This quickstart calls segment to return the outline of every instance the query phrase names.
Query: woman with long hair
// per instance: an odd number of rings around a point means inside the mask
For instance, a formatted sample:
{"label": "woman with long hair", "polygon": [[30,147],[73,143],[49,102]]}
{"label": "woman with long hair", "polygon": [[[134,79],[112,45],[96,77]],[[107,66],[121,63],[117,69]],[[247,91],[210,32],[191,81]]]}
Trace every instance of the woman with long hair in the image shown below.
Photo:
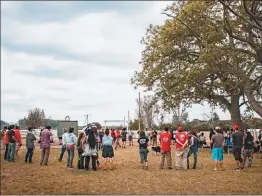
{"label": "woman with long hair", "polygon": [[189,157],[190,157],[192,153],[194,157],[193,169],[196,169],[197,159],[198,143],[197,133],[196,130],[191,130],[189,133],[190,138],[188,142],[189,144],[189,151],[187,155],[187,169],[189,169]]}
{"label": "woman with long hair", "polygon": [[102,154],[103,159],[105,160],[105,168],[108,161],[109,163],[110,161],[110,169],[113,169],[113,159],[114,155],[113,146],[113,142],[114,138],[109,135],[109,129],[106,129],[105,132],[105,134],[102,140],[103,149]]}
{"label": "woman with long hair", "polygon": [[244,168],[247,157],[249,162],[248,164],[248,167],[251,167],[252,166],[253,154],[254,139],[250,132],[245,133],[247,134],[244,141],[244,148],[243,155],[242,168]]}
{"label": "woman with long hair", "polygon": [[78,137],[77,144],[78,154],[79,159],[84,151],[83,142],[84,136],[84,134],[85,133],[81,132]]}
{"label": "woman with long hair", "polygon": [[96,165],[98,153],[97,148],[97,139],[95,134],[93,130],[91,128],[87,136],[86,137],[84,142],[85,146],[85,153],[84,153],[87,158],[86,168],[88,171],[89,167],[90,159],[92,159],[92,168],[95,172],[97,169]]}
{"label": "woman with long hair", "polygon": [[85,136],[84,132],[81,132],[78,137],[77,143],[76,147],[77,145],[78,155],[78,169],[84,169],[84,156],[81,155],[84,153],[84,146]]}

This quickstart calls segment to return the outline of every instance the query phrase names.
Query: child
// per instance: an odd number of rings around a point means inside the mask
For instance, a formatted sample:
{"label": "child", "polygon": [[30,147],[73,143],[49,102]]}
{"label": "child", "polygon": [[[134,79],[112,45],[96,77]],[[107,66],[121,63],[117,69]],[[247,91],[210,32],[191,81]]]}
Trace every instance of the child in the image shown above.
{"label": "child", "polygon": [[144,169],[148,169],[148,159],[147,161],[148,150],[147,148],[149,140],[146,136],[145,133],[145,131],[140,131],[140,136],[138,140],[139,146],[139,151],[142,167]]}
{"label": "child", "polygon": [[30,127],[28,127],[28,131],[29,131],[26,136],[26,144],[27,152],[25,158],[25,162],[26,164],[28,160],[30,164],[31,162],[32,164],[32,158],[34,150],[34,142],[36,139],[36,138],[32,132],[32,128]]}

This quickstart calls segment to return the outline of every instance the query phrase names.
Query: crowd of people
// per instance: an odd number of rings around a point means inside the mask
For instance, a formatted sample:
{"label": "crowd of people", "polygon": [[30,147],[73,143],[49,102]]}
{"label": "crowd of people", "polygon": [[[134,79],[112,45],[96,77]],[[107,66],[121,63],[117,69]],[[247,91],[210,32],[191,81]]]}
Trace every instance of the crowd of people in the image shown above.
{"label": "crowd of people", "polygon": [[[247,158],[248,160],[248,167],[252,167],[253,152],[262,152],[262,130],[260,130],[258,137],[259,141],[255,141],[251,133],[247,131],[240,131],[238,126],[234,124],[233,129],[222,130],[218,127],[211,129],[209,137],[211,145],[207,145],[206,139],[204,134],[197,130],[185,130],[180,126],[175,130],[167,127],[159,132],[154,130],[138,131],[138,152],[141,162],[142,169],[148,169],[148,158],[149,146],[152,145],[151,150],[161,154],[160,169],[164,169],[165,159],[167,160],[167,165],[168,169],[172,169],[172,162],[171,145],[175,145],[175,169],[178,170],[190,169],[189,157],[193,155],[193,164],[192,169],[196,169],[198,158],[198,149],[207,147],[212,149],[212,159],[214,162],[214,171],[220,170],[224,170],[223,163],[223,154],[232,150],[236,163],[235,170],[240,171],[244,169]],[[74,128],[64,129],[64,133],[62,136],[62,145],[60,155],[57,160],[62,161],[65,152],[67,151],[67,167],[74,168],[73,163],[75,151],[77,149],[78,159],[77,168],[89,170],[90,161],[93,170],[96,171],[98,167],[102,167],[114,169],[114,150],[127,147],[127,139],[129,146],[134,146],[134,131],[127,131],[125,127],[121,131],[112,129],[98,130],[96,126],[91,124],[76,136],[74,132]],[[19,126],[12,125],[8,127],[4,127],[4,138],[5,150],[4,159],[10,162],[14,162],[19,156],[18,152],[22,144],[21,135]],[[48,163],[51,145],[53,139],[50,125],[41,131],[39,144],[41,150],[40,165],[47,165]],[[36,137],[32,132],[33,129],[29,127],[26,137],[26,145],[27,151],[25,157],[25,163],[32,163],[35,146]],[[102,162],[99,161],[99,151],[102,151]]]}

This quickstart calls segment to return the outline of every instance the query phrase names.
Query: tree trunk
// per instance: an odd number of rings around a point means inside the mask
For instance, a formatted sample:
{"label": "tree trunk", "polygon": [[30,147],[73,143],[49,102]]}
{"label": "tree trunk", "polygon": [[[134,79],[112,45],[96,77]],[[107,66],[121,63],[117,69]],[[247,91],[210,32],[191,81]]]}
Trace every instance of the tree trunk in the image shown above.
{"label": "tree trunk", "polygon": [[247,97],[249,103],[252,109],[262,118],[262,106],[256,101],[255,97],[252,92],[252,91],[248,86],[245,90],[245,93]]}
{"label": "tree trunk", "polygon": [[245,126],[241,119],[241,114],[239,104],[239,96],[237,95],[232,95],[231,98],[231,102],[230,111],[232,124],[235,125],[235,124],[239,126],[239,127],[242,131],[245,127]]}

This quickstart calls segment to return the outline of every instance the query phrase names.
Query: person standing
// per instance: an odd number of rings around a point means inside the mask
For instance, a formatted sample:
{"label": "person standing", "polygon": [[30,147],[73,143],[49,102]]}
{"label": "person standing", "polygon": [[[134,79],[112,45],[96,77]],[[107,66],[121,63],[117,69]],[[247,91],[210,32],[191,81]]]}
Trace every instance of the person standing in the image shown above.
{"label": "person standing", "polygon": [[90,159],[92,159],[92,167],[95,172],[97,169],[97,161],[98,153],[96,145],[97,143],[97,139],[95,134],[93,130],[94,129],[90,129],[89,133],[88,134],[85,138],[84,144],[85,146],[85,150],[84,155],[88,157],[87,158],[86,170],[89,170],[89,167]]}
{"label": "person standing", "polygon": [[157,146],[157,132],[158,131],[154,130],[152,136],[152,142],[153,142],[152,146]]}
{"label": "person standing", "polygon": [[243,157],[242,168],[244,168],[247,157],[249,162],[248,164],[248,167],[251,167],[252,166],[253,154],[254,139],[250,132],[247,132],[247,135],[244,141],[244,146]]}
{"label": "person standing", "polygon": [[262,151],[262,127],[259,132],[258,140],[259,142],[259,151],[260,155],[256,158],[261,159],[262,159],[262,155],[261,157]]}
{"label": "person standing", "polygon": [[116,143],[116,133],[114,129],[111,129],[111,137],[113,138],[113,142]]}
{"label": "person standing", "polygon": [[69,128],[69,133],[64,136],[64,138],[66,149],[68,153],[67,162],[67,167],[72,168],[73,168],[73,164],[74,154],[75,147],[77,143],[76,136],[74,133],[74,128],[70,127]]}
{"label": "person standing", "polygon": [[66,129],[64,129],[64,132],[62,136],[62,145],[59,158],[57,159],[61,162],[63,158],[63,156],[66,150],[65,139],[67,137],[68,133]]}
{"label": "person standing", "polygon": [[122,132],[121,133],[122,144],[122,148],[126,148],[126,147],[127,133],[126,128],[123,128]]}
{"label": "person standing", "polygon": [[222,133],[222,130],[218,127],[215,128],[216,132],[216,133],[212,135],[211,141],[212,151],[212,158],[215,163],[214,169],[212,170],[217,171],[218,169],[222,170],[224,169],[223,166],[223,149],[224,137]]}
{"label": "person standing", "polygon": [[13,161],[11,162],[15,162],[15,158],[16,142],[15,134],[14,130],[15,126],[13,125],[12,125],[8,127],[8,150],[7,159],[9,162]]}
{"label": "person standing", "polygon": [[170,132],[171,136],[171,145],[174,145],[174,130],[171,126]]}
{"label": "person standing", "polygon": [[111,163],[110,164],[110,169],[113,169],[113,159],[114,155],[113,146],[113,142],[114,138],[109,135],[109,129],[106,129],[105,132],[105,134],[102,140],[103,147],[102,156],[103,160],[104,158],[104,164],[105,168],[107,166],[107,162]]}
{"label": "person standing", "polygon": [[140,134],[138,141],[139,147],[139,151],[142,167],[144,169],[148,169],[148,161],[147,157],[148,153],[148,144],[149,140],[148,137],[146,137],[145,131],[141,131]]}
{"label": "person standing", "polygon": [[32,132],[32,128],[30,127],[28,127],[28,132],[26,136],[26,144],[27,152],[25,158],[25,162],[26,164],[29,160],[29,163],[32,163],[32,159],[34,150],[34,142],[36,139],[36,138]]}
{"label": "person standing", "polygon": [[167,164],[169,169],[172,169],[172,165],[171,150],[171,135],[168,131],[168,127],[165,127],[163,132],[160,135],[161,152],[162,158],[161,156],[160,169],[163,169],[165,160],[165,157],[167,160]]}
{"label": "person standing", "polygon": [[196,169],[197,160],[197,156],[198,146],[199,145],[197,134],[195,130],[191,130],[190,133],[191,139],[190,137],[189,144],[189,151],[187,155],[187,169],[189,169],[189,158],[191,155],[192,153],[194,157],[193,169]]}
{"label": "person standing", "polygon": [[183,132],[183,127],[181,126],[180,125],[177,129],[178,132],[175,137],[176,143],[176,170],[187,169],[187,155],[188,149],[187,151],[188,143],[188,136],[186,132]]}
{"label": "person standing", "polygon": [[215,136],[215,133],[213,129],[214,128],[210,128],[209,138],[210,140],[210,148],[212,149],[211,139],[214,134]]}
{"label": "person standing", "polygon": [[235,132],[232,135],[233,152],[233,156],[234,156],[236,162],[236,166],[235,170],[237,171],[241,171],[243,169],[242,166],[242,153],[243,141],[243,137],[244,137],[243,133],[239,131],[239,129],[238,125],[234,125],[233,128]]}
{"label": "person standing", "polygon": [[129,146],[133,145],[133,133],[130,129],[128,133]]}
{"label": "person standing", "polygon": [[16,144],[16,149],[15,154],[16,158],[20,158],[19,157],[18,153],[22,145],[22,140],[21,136],[20,127],[18,126],[16,126],[14,132],[15,132]]}
{"label": "person standing", "polygon": [[[115,149],[116,151],[118,146],[119,147],[121,148],[120,142],[121,134],[119,130],[116,130],[115,133],[115,139],[116,137],[115,142]],[[112,137],[114,138],[113,135]]]}
{"label": "person standing", "polygon": [[105,131],[101,130],[99,132],[100,143],[99,141],[99,150],[103,149],[102,148],[102,140],[104,136],[104,132]]}
{"label": "person standing", "polygon": [[3,132],[4,132],[4,143],[5,147],[4,160],[8,160],[7,156],[8,154],[8,129],[5,125]]}
{"label": "person standing", "polygon": [[84,151],[84,147],[83,142],[84,144],[85,134],[82,132],[81,132],[78,137],[77,142],[77,147],[76,145],[78,152],[78,169],[84,169],[84,157],[82,157],[82,155]]}
{"label": "person standing", "polygon": [[46,164],[47,166],[49,157],[51,145],[51,139],[52,135],[51,128],[50,126],[46,126],[46,129],[42,131],[41,135],[40,144],[41,152],[40,165],[44,164],[45,166]]}
{"label": "person standing", "polygon": [[151,129],[149,134],[150,144],[151,145],[152,145],[153,137],[153,129]]}

